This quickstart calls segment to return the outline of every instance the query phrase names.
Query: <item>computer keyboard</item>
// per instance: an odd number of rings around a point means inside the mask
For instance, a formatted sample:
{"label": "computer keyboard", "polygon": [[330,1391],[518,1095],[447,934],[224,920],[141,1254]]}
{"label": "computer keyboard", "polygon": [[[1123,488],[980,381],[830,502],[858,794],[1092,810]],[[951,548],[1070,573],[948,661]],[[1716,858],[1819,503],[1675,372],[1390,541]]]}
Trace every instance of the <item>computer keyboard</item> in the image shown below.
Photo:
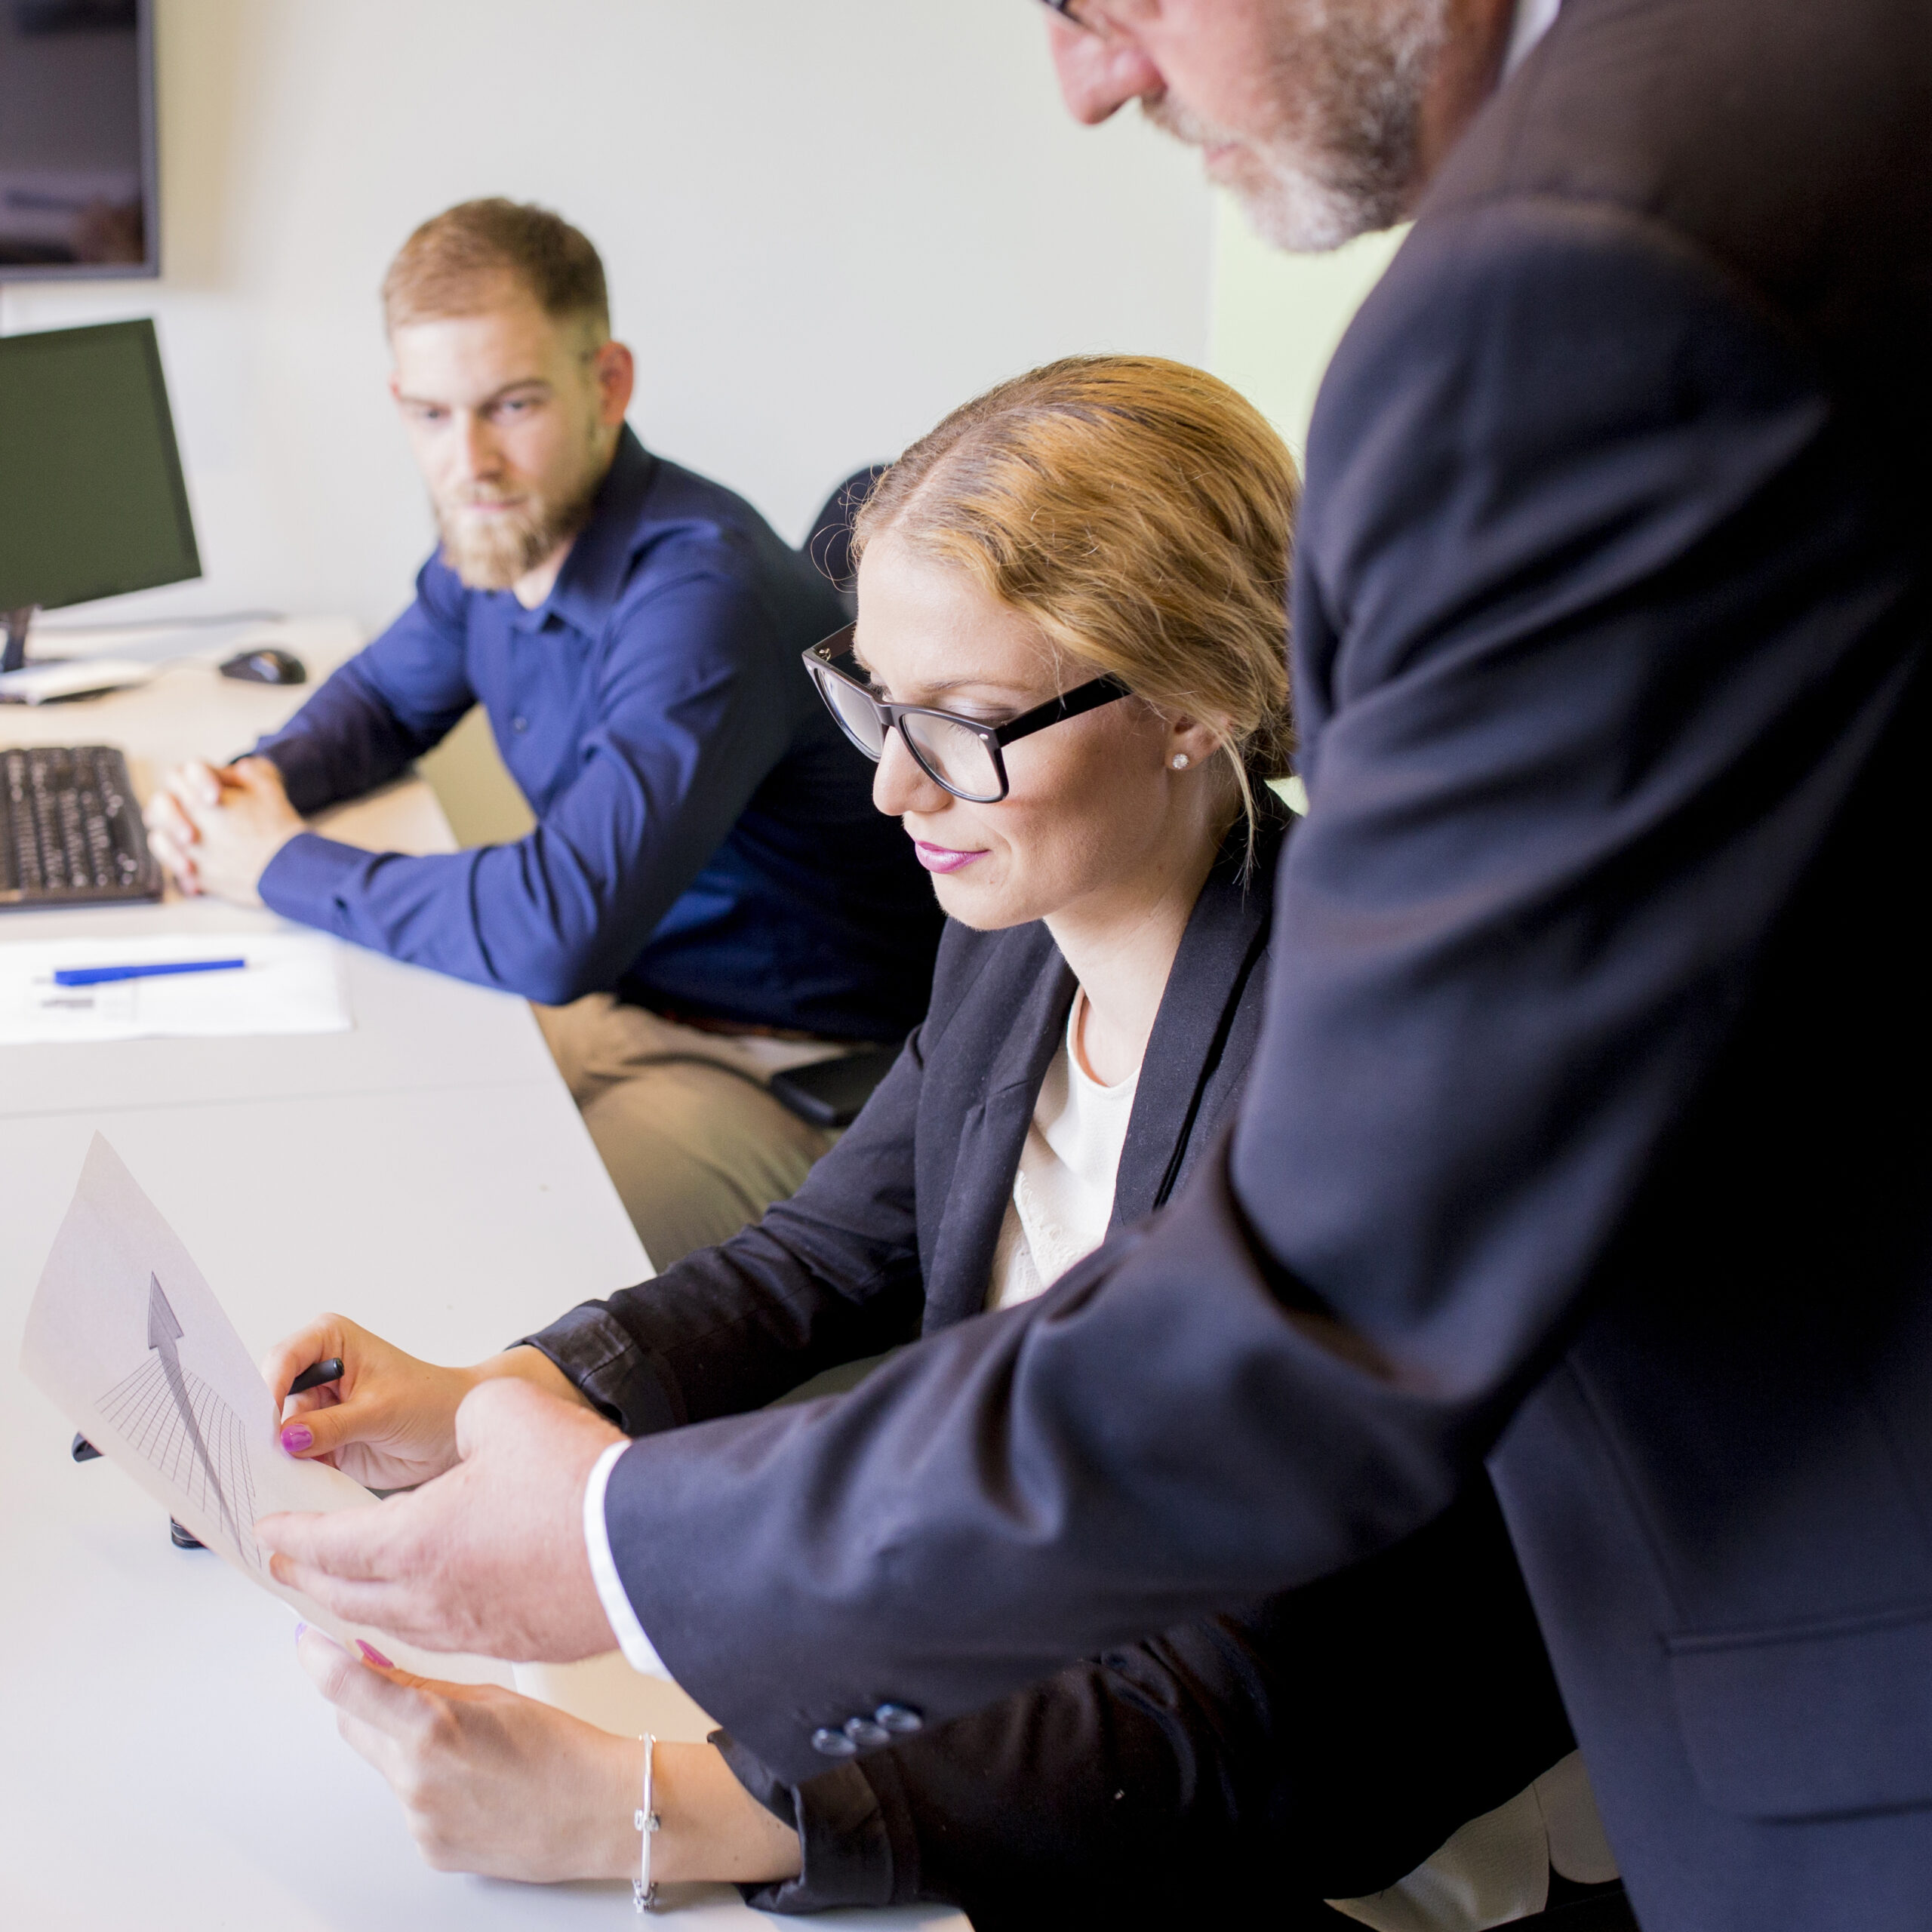
{"label": "computer keyboard", "polygon": [[125,757],[111,746],[0,749],[0,910],[155,900],[162,894],[160,869],[149,853]]}

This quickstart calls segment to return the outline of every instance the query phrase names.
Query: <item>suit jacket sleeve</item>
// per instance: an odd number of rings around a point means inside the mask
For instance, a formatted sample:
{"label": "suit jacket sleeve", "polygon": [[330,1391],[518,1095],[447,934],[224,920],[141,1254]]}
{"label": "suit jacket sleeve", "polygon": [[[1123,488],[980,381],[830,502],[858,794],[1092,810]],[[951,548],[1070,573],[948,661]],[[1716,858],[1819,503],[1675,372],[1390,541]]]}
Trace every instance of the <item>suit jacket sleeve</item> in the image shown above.
{"label": "suit jacket sleeve", "polygon": [[[527,1342],[544,1353],[629,1434],[639,1435],[743,1411],[772,1401],[826,1367],[858,1360],[906,1342],[918,1334],[926,1305],[918,1198],[921,1143],[951,1137],[919,1128],[929,1055],[944,1051],[964,1000],[1001,949],[999,943],[949,924],[939,950],[929,1012],[850,1128],[814,1168],[797,1193],[720,1247],[693,1254],[648,1282],[572,1309]],[[943,1197],[955,1148],[933,1147],[928,1186]]]}
{"label": "suit jacket sleeve", "polygon": [[1777,318],[1715,265],[1632,217],[1552,203],[1494,202],[1419,228],[1338,354],[1318,413],[1297,567],[1297,641],[1313,804],[1279,875],[1268,1021],[1234,1142],[1149,1229],[1121,1236],[1037,1302],[928,1339],[844,1399],[636,1444],[615,1467],[606,1505],[617,1563],[644,1626],[681,1682],[781,1775],[809,1776],[813,1730],[893,1700],[946,1718],[1109,1644],[1340,1568],[1442,1510],[1580,1314],[1589,1285],[1737,1026],[1780,915],[1901,699],[1912,594],[1890,506],[1863,499],[1820,376]]}
{"label": "suit jacket sleeve", "polygon": [[751,1892],[752,1903],[782,1911],[937,1900],[964,1906],[978,1927],[1247,1919],[1265,1897],[1285,1925],[1322,1899],[1380,1890],[1420,1865],[1463,1823],[1514,1795],[1574,1746],[1494,1494],[1479,1482],[1432,1524],[1346,1573],[1242,1612],[1185,1626],[1066,1669],[1017,1696],[793,1786],[777,1779],[727,1734],[715,1738],[746,1788],[800,1833],[804,1865],[798,1878]]}
{"label": "suit jacket sleeve", "polygon": [[651,1281],[574,1309],[527,1342],[540,1350],[629,1435],[638,1435],[762,1406],[823,1370],[909,1341],[918,1331],[924,1299],[917,1239],[913,1134],[924,1063],[924,1029],[910,1039],[851,1128],[815,1166],[798,1193],[718,1247],[694,1254]]}

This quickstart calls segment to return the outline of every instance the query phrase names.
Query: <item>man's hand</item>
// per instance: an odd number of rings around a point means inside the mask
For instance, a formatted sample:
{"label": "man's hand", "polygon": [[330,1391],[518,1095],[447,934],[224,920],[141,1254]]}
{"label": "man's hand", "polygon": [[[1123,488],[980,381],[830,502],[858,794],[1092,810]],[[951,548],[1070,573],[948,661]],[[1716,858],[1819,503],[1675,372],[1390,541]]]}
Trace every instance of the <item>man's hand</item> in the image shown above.
{"label": "man's hand", "polygon": [[306,826],[288,801],[281,774],[270,760],[251,757],[220,768],[195,761],[168,772],[144,814],[151,848],[184,893],[207,894],[242,905],[260,905],[259,878],[282,846]]}
{"label": "man's hand", "polygon": [[595,1460],[622,1433],[589,1410],[541,1392],[516,1377],[484,1381],[463,1399],[456,1416],[457,1467],[415,1491],[371,1507],[325,1514],[280,1513],[261,1518],[256,1533],[272,1553],[272,1574],[351,1623],[377,1627],[429,1650],[469,1652],[516,1661],[569,1662],[609,1651],[615,1642],[595,1590],[584,1542],[581,1506]]}

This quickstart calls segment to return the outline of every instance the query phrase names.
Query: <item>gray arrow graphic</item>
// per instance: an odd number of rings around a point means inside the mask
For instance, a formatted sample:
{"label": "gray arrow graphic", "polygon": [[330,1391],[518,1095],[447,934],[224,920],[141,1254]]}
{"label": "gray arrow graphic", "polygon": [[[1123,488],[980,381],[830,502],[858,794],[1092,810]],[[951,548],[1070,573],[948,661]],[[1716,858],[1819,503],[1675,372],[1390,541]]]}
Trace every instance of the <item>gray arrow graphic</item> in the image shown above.
{"label": "gray arrow graphic", "polygon": [[165,1378],[189,1436],[192,1447],[238,1549],[245,1547],[234,1513],[205,1444],[187,1391],[177,1345],[184,1333],[155,1275],[151,1273],[147,1312],[147,1346],[160,1355]]}

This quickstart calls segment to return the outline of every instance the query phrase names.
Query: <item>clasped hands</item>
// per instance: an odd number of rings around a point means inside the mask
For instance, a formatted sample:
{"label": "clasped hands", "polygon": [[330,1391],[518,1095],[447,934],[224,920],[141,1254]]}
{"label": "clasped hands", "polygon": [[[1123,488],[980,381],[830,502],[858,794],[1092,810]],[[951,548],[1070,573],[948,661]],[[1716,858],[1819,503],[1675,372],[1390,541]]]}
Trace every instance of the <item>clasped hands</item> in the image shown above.
{"label": "clasped hands", "polygon": [[267,866],[291,838],[307,828],[289,801],[280,772],[269,759],[249,756],[223,768],[193,761],[168,771],[146,808],[145,818],[151,848],[184,894],[206,894],[244,905],[259,905],[259,881]]}

